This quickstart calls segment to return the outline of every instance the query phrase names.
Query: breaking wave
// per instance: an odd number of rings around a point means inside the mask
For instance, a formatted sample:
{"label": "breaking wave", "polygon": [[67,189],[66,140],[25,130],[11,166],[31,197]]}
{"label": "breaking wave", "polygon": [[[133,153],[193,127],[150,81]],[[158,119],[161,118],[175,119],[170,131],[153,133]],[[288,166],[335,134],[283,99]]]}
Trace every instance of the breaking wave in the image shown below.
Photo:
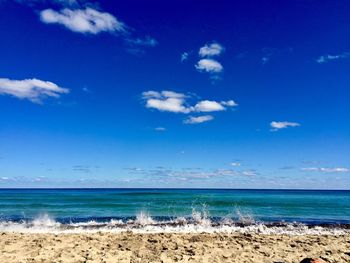
{"label": "breaking wave", "polygon": [[0,232],[19,232],[42,233],[71,233],[94,232],[116,232],[131,231],[137,233],[199,233],[203,232],[208,233],[215,233],[219,232],[228,233],[259,234],[316,235],[339,235],[350,234],[350,224],[340,224],[316,225],[294,222],[263,222],[256,220],[249,214],[245,214],[238,210],[235,217],[210,217],[205,207],[201,212],[193,209],[191,217],[153,217],[146,211],[142,211],[134,217],[114,218],[96,218],[54,219],[47,214],[43,214],[33,219],[28,219],[0,220]]}

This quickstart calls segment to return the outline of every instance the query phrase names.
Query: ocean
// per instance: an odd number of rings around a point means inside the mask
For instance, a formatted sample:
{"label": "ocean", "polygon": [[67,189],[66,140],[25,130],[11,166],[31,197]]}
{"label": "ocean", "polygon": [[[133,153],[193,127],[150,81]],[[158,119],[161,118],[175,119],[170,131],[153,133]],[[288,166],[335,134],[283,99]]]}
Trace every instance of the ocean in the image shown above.
{"label": "ocean", "polygon": [[244,190],[216,189],[0,189],[0,231],[94,231],[165,231],[230,231],[281,232],[308,233],[312,232],[339,233],[339,231],[350,231],[350,191],[322,190]]}

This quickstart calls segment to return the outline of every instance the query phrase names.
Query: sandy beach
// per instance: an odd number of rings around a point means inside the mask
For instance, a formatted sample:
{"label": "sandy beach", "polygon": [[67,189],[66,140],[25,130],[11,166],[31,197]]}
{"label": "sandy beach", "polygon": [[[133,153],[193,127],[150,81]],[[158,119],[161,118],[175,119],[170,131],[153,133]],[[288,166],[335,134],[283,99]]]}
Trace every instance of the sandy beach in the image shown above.
{"label": "sandy beach", "polygon": [[203,233],[184,234],[176,233],[138,234],[130,232],[118,233],[83,233],[75,234],[29,233],[3,232],[0,238],[0,262],[133,262],[253,262],[298,263],[303,259],[308,257],[319,258],[326,262],[335,263],[350,262],[350,235],[330,236],[325,235],[317,236],[305,235],[301,236],[279,235],[235,234],[213,233],[215,234]]}

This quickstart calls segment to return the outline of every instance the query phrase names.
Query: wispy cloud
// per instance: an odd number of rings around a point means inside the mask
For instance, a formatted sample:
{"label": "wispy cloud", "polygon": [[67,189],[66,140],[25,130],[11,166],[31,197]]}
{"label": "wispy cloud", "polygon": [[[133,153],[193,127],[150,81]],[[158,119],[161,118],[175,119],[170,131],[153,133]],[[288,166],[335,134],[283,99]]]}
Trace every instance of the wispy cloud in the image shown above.
{"label": "wispy cloud", "polygon": [[306,168],[301,168],[301,171],[310,172],[315,172],[332,173],[346,173],[350,172],[350,170],[349,168],[339,167],[304,167]]}
{"label": "wispy cloud", "polygon": [[183,52],[181,55],[181,62],[183,62],[187,60],[188,60],[190,54],[188,53],[190,52]]}
{"label": "wispy cloud", "polygon": [[295,122],[281,121],[283,122],[273,121],[270,124],[270,125],[273,131],[275,131],[280,129],[284,129],[290,127],[296,127],[300,126],[300,124]]}
{"label": "wispy cloud", "polygon": [[273,59],[271,58],[279,57],[284,56],[294,51],[292,47],[282,48],[278,48],[266,47],[262,49],[262,54],[261,61],[262,65],[265,65],[269,63]]}
{"label": "wispy cloud", "polygon": [[127,39],[126,41],[131,44],[134,45],[148,47],[154,47],[158,45],[158,41],[155,39],[149,36],[144,37],[146,38]]}
{"label": "wispy cloud", "polygon": [[74,165],[72,168],[73,171],[85,173],[89,173],[93,171],[95,171],[101,167],[94,165],[96,166],[88,165]]}
{"label": "wispy cloud", "polygon": [[[234,107],[239,105],[232,100],[218,102],[218,101],[206,100],[198,101],[192,107],[187,100],[191,97],[185,94],[172,91],[147,91],[142,93],[142,97],[145,102],[145,107],[148,108],[155,109],[160,111],[186,114],[191,113],[214,112],[219,111],[223,111],[227,109],[227,107]],[[183,121],[185,122],[183,123],[190,124],[200,123],[208,121],[213,120],[214,117],[210,115],[206,115],[202,116],[191,116]]]}
{"label": "wispy cloud", "polygon": [[59,11],[56,11],[52,9],[46,9],[40,12],[40,18],[42,22],[49,24],[60,24],[70,30],[74,32],[90,34],[97,34],[103,32],[119,32],[126,33],[126,28],[125,24],[117,19],[116,17],[109,13],[105,12],[101,12],[97,10],[91,8],[79,9],[71,9],[65,8]]}
{"label": "wispy cloud", "polygon": [[92,92],[89,88],[85,87],[83,87],[82,90],[83,92],[91,94]]}
{"label": "wispy cloud", "polygon": [[80,5],[78,1],[74,1],[74,7],[72,7],[68,4],[63,3],[68,1],[62,1],[62,6],[66,7],[60,10],[48,9],[43,10],[39,13],[41,22],[48,24],[58,24],[74,32],[84,34],[91,34],[96,35],[102,33],[108,33],[114,36],[120,36],[124,41],[127,47],[127,51],[134,54],[144,54],[144,48],[154,47],[158,45],[158,41],[151,36],[137,37],[134,34],[134,29],[128,26],[111,13],[105,12],[91,7],[91,5]]}
{"label": "wispy cloud", "polygon": [[52,82],[39,80],[34,78],[32,79],[17,80],[13,80],[6,78],[0,78],[0,94],[5,95],[10,95],[16,97],[20,99],[27,99],[35,103],[41,103],[43,99],[50,97],[59,98],[63,94],[69,93],[68,89],[60,87],[56,84]]}
{"label": "wispy cloud", "polygon": [[261,63],[264,65],[270,62],[271,58],[273,55],[277,50],[278,49],[272,48],[263,48],[262,51],[263,54],[261,59]]}
{"label": "wispy cloud", "polygon": [[161,132],[167,131],[166,130],[166,128],[162,127],[157,127],[153,129],[156,131]]}
{"label": "wispy cloud", "polygon": [[164,167],[157,167],[153,169],[131,168],[126,168],[130,173],[142,175],[154,180],[164,179],[167,180],[183,180],[188,181],[201,180],[205,180],[219,178],[227,180],[227,179],[240,177],[244,178],[253,177],[258,175],[257,171],[252,169],[248,170],[237,171],[232,169],[221,169],[221,168],[210,170],[204,170],[200,168],[191,168],[175,169]]}
{"label": "wispy cloud", "polygon": [[227,101],[221,101],[221,103],[222,105],[231,107],[238,106],[238,105],[235,101],[231,100]]}
{"label": "wispy cloud", "polygon": [[250,170],[246,170],[242,171],[242,175],[247,176],[257,176],[259,174],[256,170],[252,169],[248,169]]}
{"label": "wispy cloud", "polygon": [[184,122],[186,124],[196,124],[210,121],[214,119],[214,117],[210,115],[202,115],[204,116],[193,117],[195,116],[190,116],[182,122]]}
{"label": "wispy cloud", "polygon": [[127,51],[132,54],[137,55],[143,55],[145,52],[144,48],[148,48],[157,46],[158,45],[158,41],[155,39],[149,36],[144,37],[146,38],[139,38],[133,39],[135,38],[127,37],[125,38],[125,42],[127,46]]}
{"label": "wispy cloud", "polygon": [[323,55],[317,58],[316,61],[317,63],[321,64],[326,63],[337,60],[341,59],[350,58],[350,52],[343,52],[343,53],[336,55]]}

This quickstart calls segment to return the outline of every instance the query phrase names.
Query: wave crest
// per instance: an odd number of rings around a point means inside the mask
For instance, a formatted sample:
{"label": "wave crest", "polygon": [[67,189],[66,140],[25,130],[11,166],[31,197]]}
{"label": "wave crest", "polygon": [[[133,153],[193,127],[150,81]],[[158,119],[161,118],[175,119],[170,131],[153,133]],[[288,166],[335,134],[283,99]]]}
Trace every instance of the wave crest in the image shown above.
{"label": "wave crest", "polygon": [[230,217],[218,218],[214,219],[209,216],[205,209],[198,211],[194,209],[191,217],[180,217],[164,219],[160,219],[153,217],[146,211],[141,211],[136,217],[122,219],[112,218],[108,220],[103,220],[99,219],[71,222],[62,222],[51,217],[47,214],[43,214],[31,220],[21,220],[17,221],[5,220],[0,221],[0,231],[2,232],[61,233],[102,232],[117,232],[130,231],[138,233],[160,233],[164,232],[173,233],[198,233],[202,232],[209,233],[219,232],[230,233],[257,234],[262,234],[271,235],[276,234],[299,235],[337,235],[350,234],[350,225],[336,225],[322,226],[308,225],[300,223],[289,223],[281,222],[275,223],[259,222],[246,215],[244,215],[236,220]]}

